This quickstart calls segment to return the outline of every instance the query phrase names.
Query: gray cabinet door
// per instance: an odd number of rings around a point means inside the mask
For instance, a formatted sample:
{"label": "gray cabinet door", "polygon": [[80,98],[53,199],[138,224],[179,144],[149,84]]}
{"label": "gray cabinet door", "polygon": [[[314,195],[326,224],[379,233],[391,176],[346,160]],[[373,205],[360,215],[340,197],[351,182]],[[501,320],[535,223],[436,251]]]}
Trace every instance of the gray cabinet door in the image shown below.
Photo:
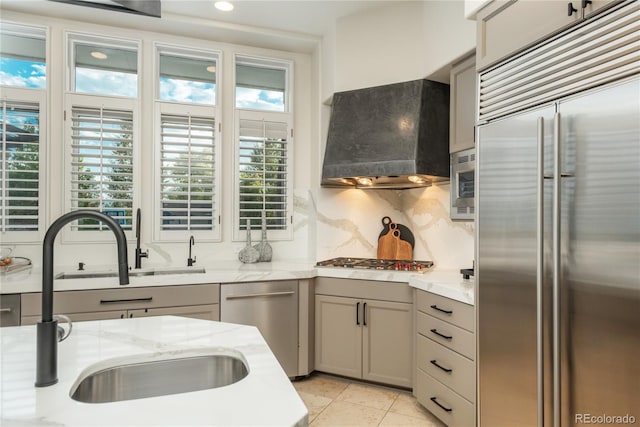
{"label": "gray cabinet door", "polygon": [[450,75],[450,153],[456,152],[467,149],[473,148],[475,144],[476,100],[477,89],[476,82],[475,55],[473,55],[454,65],[453,66]]}
{"label": "gray cabinet door", "polygon": [[321,371],[356,378],[362,378],[362,326],[361,307],[363,303],[360,299],[320,295],[316,295],[315,308],[316,314],[315,337],[315,369]]}
{"label": "gray cabinet door", "polygon": [[363,359],[362,370],[362,378],[368,380],[405,387],[412,387],[412,339],[413,335],[412,318],[412,304],[370,300],[364,300],[362,310]]}
{"label": "gray cabinet door", "polygon": [[[583,19],[579,0],[526,1],[522,0],[514,1],[499,0],[494,2],[480,11],[477,16],[477,34],[476,69],[481,70],[530,45]],[[570,15],[567,14],[569,2],[577,11]]]}

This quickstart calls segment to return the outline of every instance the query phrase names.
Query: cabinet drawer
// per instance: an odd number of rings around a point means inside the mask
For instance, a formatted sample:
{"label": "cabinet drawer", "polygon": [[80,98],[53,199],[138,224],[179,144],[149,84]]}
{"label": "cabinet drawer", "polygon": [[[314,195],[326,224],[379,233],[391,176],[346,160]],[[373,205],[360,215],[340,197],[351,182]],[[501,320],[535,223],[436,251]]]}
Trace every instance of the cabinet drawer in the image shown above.
{"label": "cabinet drawer", "polygon": [[473,306],[425,291],[419,290],[417,293],[417,309],[422,312],[455,325],[466,330],[473,332],[475,331],[475,315]]}
{"label": "cabinet drawer", "polygon": [[417,366],[424,371],[471,402],[475,402],[475,393],[476,375],[474,362],[435,342],[418,334],[417,343]]}
{"label": "cabinet drawer", "polygon": [[415,389],[415,395],[418,401],[426,408],[445,423],[449,427],[454,427],[458,426],[463,427],[475,426],[475,409],[473,404],[469,402],[441,383],[420,369],[418,369],[417,376],[417,383]]}
{"label": "cabinet drawer", "polygon": [[475,336],[470,332],[418,311],[417,322],[417,329],[420,334],[437,342],[467,357],[472,360],[475,360]]}
{"label": "cabinet drawer", "polygon": [[[63,291],[55,292],[54,299],[54,313],[73,313],[94,312],[179,306],[215,304],[219,303],[219,284],[210,284],[208,285],[189,285],[158,287],[149,287],[127,288],[75,291]],[[41,315],[41,293],[22,294],[22,316]]]}

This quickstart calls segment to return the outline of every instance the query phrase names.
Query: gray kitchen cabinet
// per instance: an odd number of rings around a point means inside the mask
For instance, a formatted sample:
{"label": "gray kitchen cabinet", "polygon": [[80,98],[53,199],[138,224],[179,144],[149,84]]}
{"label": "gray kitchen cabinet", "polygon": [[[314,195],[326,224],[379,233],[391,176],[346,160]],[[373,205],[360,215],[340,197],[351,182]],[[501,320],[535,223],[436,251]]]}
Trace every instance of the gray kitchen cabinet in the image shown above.
{"label": "gray kitchen cabinet", "polygon": [[[174,315],[211,320],[219,320],[219,284],[214,284],[194,285],[105,289],[95,290],[61,291],[54,292],[54,314],[65,314],[73,321],[98,320],[149,316]],[[21,325],[34,324],[41,319],[41,293],[27,293],[22,295],[21,312]]]}
{"label": "gray kitchen cabinet", "polygon": [[315,359],[315,369],[321,371],[354,378],[362,378],[362,329],[356,316],[360,316],[359,304],[362,304],[360,299],[320,295],[316,295],[315,301],[316,327],[315,336],[316,340],[315,345],[316,354]]}
{"label": "gray kitchen cabinet", "polygon": [[475,58],[475,53],[452,65],[450,76],[450,153],[458,152],[462,150],[474,148],[475,144],[475,131],[477,96]]}
{"label": "gray kitchen cabinet", "polygon": [[0,327],[9,326],[18,326],[20,323],[20,302],[21,298],[20,294],[9,294],[5,295],[0,295]]}
{"label": "gray kitchen cabinet", "polygon": [[421,290],[416,290],[416,383],[414,387],[414,394],[419,402],[448,426],[466,426],[475,425],[476,380],[475,349],[475,315],[473,306]]}
{"label": "gray kitchen cabinet", "polygon": [[[521,0],[496,0],[479,11],[476,17],[477,22],[476,55],[476,68],[481,71],[517,52],[538,42],[551,35],[591,17],[605,8],[621,1],[617,0],[605,0],[586,2],[575,0],[555,0],[542,2]],[[573,7],[571,15],[568,7]]]}
{"label": "gray kitchen cabinet", "polygon": [[412,387],[412,341],[413,329],[411,292],[405,283],[397,283],[320,277],[316,279],[315,320],[315,370],[407,388]]}

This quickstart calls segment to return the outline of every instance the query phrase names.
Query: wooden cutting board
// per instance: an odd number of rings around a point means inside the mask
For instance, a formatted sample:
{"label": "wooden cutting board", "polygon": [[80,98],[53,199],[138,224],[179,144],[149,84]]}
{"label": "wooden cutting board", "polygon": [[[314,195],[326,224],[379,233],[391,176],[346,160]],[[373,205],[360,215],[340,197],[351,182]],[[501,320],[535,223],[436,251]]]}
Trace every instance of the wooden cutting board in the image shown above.
{"label": "wooden cutting board", "polygon": [[389,229],[389,231],[378,239],[378,243],[377,256],[378,259],[394,259],[396,251],[397,241],[396,237],[393,236],[394,229]]}
{"label": "wooden cutting board", "polygon": [[388,232],[380,237],[379,236],[378,244],[377,259],[393,260],[413,260],[413,249],[410,243],[402,239],[400,232],[396,223],[390,223]]}

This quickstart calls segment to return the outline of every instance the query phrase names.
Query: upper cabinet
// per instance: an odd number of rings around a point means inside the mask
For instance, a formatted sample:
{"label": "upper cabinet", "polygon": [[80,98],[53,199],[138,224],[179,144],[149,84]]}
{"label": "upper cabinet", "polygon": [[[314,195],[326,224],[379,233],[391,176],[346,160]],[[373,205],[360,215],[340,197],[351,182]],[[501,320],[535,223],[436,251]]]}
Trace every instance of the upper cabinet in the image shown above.
{"label": "upper cabinet", "polygon": [[471,55],[461,61],[453,65],[450,74],[450,153],[456,152],[474,147],[475,141],[475,131],[477,96],[476,80],[475,55]]}
{"label": "upper cabinet", "polygon": [[554,0],[548,1],[496,0],[482,9],[477,14],[477,34],[476,69],[482,70],[514,53],[531,45],[554,33],[558,32],[591,16],[605,7],[619,2],[622,0]]}

